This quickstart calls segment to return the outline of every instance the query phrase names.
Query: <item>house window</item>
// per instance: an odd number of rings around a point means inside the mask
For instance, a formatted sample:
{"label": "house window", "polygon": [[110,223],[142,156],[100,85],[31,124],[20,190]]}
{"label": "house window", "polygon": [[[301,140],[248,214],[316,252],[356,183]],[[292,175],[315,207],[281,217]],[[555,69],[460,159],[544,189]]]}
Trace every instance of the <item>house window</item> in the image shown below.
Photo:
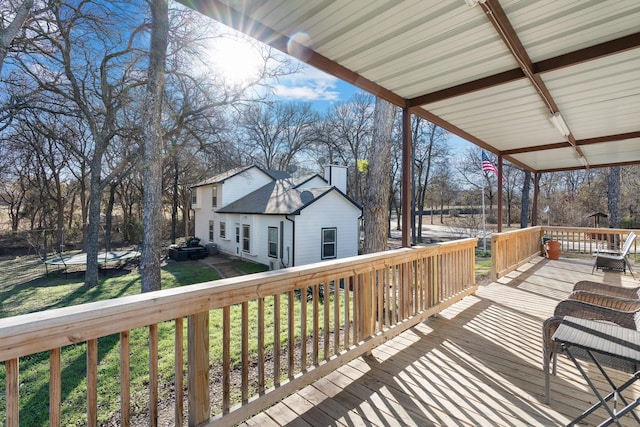
{"label": "house window", "polygon": [[213,186],[212,189],[212,207],[217,207],[217,186]]}
{"label": "house window", "polygon": [[235,229],[235,233],[236,243],[239,243],[240,241],[240,229],[239,225],[236,225]]}
{"label": "house window", "polygon": [[246,224],[242,224],[242,238],[243,240],[242,247],[243,252],[250,252],[250,225]]}
{"label": "house window", "polygon": [[336,258],[337,256],[336,246],[337,228],[322,228],[322,254],[321,259],[327,259]]}
{"label": "house window", "polygon": [[197,189],[192,189],[191,194],[191,204],[193,205],[197,205]]}
{"label": "house window", "polygon": [[214,222],[213,220],[209,220],[209,241],[214,241]]}
{"label": "house window", "polygon": [[224,239],[225,237],[226,239],[226,223],[224,222],[220,222],[220,226],[219,237]]}
{"label": "house window", "polygon": [[268,256],[270,257],[277,258],[278,238],[278,227],[268,227]]}

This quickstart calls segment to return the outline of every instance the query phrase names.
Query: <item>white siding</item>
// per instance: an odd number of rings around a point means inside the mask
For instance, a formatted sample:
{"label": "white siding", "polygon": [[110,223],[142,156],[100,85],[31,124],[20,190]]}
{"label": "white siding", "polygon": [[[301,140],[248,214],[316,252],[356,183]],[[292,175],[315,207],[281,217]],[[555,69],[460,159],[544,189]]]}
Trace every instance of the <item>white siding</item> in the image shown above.
{"label": "white siding", "polygon": [[303,210],[299,216],[295,216],[295,265],[297,266],[322,261],[321,254],[321,229],[326,228],[337,228],[337,258],[343,258],[358,255],[359,222],[360,210],[336,191],[332,191],[316,201]]}
{"label": "white siding", "polygon": [[222,189],[218,193],[219,206],[222,207],[262,187],[272,181],[274,180],[256,168],[251,168],[226,180],[222,185]]}
{"label": "white siding", "polygon": [[329,186],[329,184],[319,176],[314,176],[313,178],[298,187],[302,189],[308,188],[312,188],[325,187]]}
{"label": "white siding", "polygon": [[[254,261],[268,266],[272,269],[278,269],[284,267],[291,266],[292,248],[292,225],[290,221],[286,220],[285,216],[275,215],[256,215],[253,217],[252,236],[252,252],[250,256],[243,254],[245,258],[250,259]],[[278,229],[278,241],[277,258],[269,257],[268,252],[268,227],[274,227]],[[280,240],[281,232],[281,224],[284,229],[284,235],[282,241]],[[282,249],[282,259],[280,259],[281,247]]]}
{"label": "white siding", "polygon": [[[220,208],[262,187],[272,181],[270,177],[255,167],[247,170],[226,180],[221,184],[217,184],[218,189],[217,194],[217,208],[212,207],[212,185],[201,186],[194,189],[197,193],[197,205],[192,206],[194,213],[195,236],[200,238],[204,242],[208,241],[208,224],[211,219],[215,220],[216,224],[216,243],[226,248],[229,246],[229,242],[218,242],[219,238],[219,221],[225,221],[219,218],[215,211]],[[227,235],[233,242],[234,246],[225,252],[231,254],[236,255],[235,242],[235,223],[231,223],[227,221]],[[233,232],[231,237],[229,232]]]}
{"label": "white siding", "polygon": [[207,215],[207,211],[206,208],[202,208],[202,198],[204,193],[202,189],[205,188],[211,188],[209,187],[198,187],[194,190],[197,190],[198,204],[197,206],[193,206],[194,214],[194,235],[199,238],[204,242],[208,241],[208,221],[212,219],[212,215]]}
{"label": "white siding", "polygon": [[[231,255],[236,255],[235,229],[235,225],[238,220],[237,215],[225,214],[216,214],[216,230],[215,241],[218,251]],[[220,222],[224,222],[226,227],[226,235],[224,239],[220,238]]]}

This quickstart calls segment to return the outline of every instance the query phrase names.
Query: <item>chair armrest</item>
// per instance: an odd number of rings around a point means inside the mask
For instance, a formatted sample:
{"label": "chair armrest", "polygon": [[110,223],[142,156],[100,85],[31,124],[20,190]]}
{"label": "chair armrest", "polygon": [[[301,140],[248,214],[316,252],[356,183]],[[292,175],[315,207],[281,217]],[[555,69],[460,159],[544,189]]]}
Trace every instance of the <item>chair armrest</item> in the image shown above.
{"label": "chair armrest", "polygon": [[556,307],[554,313],[555,316],[572,316],[586,319],[608,321],[629,329],[636,329],[635,316],[637,311],[624,311],[592,304],[578,300],[568,299],[560,302]]}
{"label": "chair armrest", "polygon": [[621,298],[613,296],[605,295],[584,291],[574,291],[569,295],[567,299],[582,301],[591,304],[603,307],[612,308],[617,310],[630,312],[640,310],[640,300],[636,299]]}
{"label": "chair armrest", "polygon": [[579,281],[574,286],[573,291],[586,291],[603,295],[607,295],[631,299],[639,299],[639,287],[629,288],[624,288],[620,286],[612,285],[590,281]]}

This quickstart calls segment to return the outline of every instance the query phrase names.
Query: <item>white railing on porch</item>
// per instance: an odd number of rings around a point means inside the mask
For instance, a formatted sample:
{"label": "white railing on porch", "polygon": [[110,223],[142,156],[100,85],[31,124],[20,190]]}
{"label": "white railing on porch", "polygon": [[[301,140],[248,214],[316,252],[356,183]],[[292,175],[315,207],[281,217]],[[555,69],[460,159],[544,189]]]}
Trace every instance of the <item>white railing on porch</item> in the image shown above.
{"label": "white railing on porch", "polygon": [[[8,318],[0,319],[0,368],[4,365],[6,383],[4,399],[6,426],[19,426],[20,411],[27,411],[20,396],[30,388],[20,380],[21,361],[48,351],[49,424],[53,426],[65,425],[61,387],[64,368],[61,355],[69,346],[82,345],[86,346],[86,425],[97,425],[100,408],[99,384],[107,374],[100,369],[100,343],[108,337],[120,347],[119,381],[121,386],[119,423],[125,427],[131,423],[132,407],[139,395],[130,389],[132,357],[144,356],[150,370],[146,390],[148,424],[156,426],[159,415],[159,386],[168,382],[173,388],[174,407],[169,412],[175,425],[182,425],[186,416],[190,425],[233,425],[272,404],[450,305],[476,290],[474,266],[476,239],[466,239],[425,247],[407,248],[288,269],[223,280]],[[223,341],[222,366],[210,366],[212,342],[219,339]],[[132,347],[132,335],[141,331],[148,337],[148,347],[141,349]],[[159,364],[160,358],[163,363],[172,363],[175,367],[169,378],[161,378]],[[170,333],[173,350],[159,349],[160,337]],[[221,394],[210,395],[210,381],[220,382]],[[231,351],[239,351],[241,363],[231,366]],[[214,314],[222,320],[212,325]]]}

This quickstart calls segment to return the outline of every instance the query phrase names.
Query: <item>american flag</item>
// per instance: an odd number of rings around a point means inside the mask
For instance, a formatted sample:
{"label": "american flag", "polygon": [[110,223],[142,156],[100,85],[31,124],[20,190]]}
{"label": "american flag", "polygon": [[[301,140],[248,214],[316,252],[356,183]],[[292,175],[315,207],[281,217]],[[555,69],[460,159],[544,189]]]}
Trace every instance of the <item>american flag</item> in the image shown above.
{"label": "american flag", "polygon": [[482,155],[482,171],[485,172],[492,172],[497,175],[498,175],[498,171],[496,167],[489,159],[485,152],[483,150]]}

